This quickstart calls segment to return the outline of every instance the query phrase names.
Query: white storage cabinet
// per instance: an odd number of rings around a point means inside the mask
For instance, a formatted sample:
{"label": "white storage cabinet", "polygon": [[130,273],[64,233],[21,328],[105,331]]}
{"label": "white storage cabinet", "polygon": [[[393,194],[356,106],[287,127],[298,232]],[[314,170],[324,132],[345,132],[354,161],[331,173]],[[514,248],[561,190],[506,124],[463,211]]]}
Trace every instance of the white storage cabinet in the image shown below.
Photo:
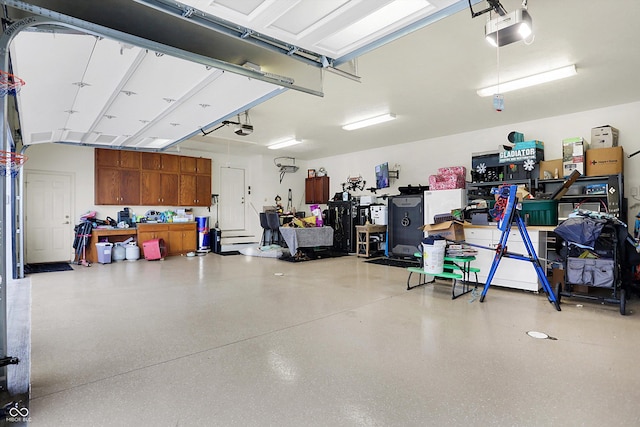
{"label": "white storage cabinet", "polygon": [[[537,292],[541,287],[532,262],[524,261],[503,257],[494,275],[491,285]],[[465,239],[467,243],[495,249],[499,242],[502,232],[495,227],[481,228],[465,227]],[[495,255],[493,250],[477,248],[478,254],[472,266],[479,267],[478,280],[485,284]],[[516,226],[510,232],[507,242],[507,251],[527,256],[527,250]],[[545,251],[544,233],[537,230],[527,230],[531,241],[539,257],[544,257]],[[543,267],[545,262],[541,260]]]}

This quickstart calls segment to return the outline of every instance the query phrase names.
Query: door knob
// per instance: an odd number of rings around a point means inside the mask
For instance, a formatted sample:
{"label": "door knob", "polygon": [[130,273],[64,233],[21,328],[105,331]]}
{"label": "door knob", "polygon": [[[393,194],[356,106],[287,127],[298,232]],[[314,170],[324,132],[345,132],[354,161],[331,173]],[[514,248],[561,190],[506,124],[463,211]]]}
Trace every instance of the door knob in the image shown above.
{"label": "door knob", "polygon": [[71,224],[69,223],[71,222],[67,221],[62,224]]}

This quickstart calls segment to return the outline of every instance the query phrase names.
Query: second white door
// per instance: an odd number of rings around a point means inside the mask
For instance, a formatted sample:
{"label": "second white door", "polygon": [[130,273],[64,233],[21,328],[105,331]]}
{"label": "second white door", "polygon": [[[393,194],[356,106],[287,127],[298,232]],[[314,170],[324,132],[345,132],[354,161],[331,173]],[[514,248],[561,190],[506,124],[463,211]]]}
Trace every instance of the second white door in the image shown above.
{"label": "second white door", "polygon": [[218,208],[219,216],[218,220],[220,229],[224,231],[235,230],[245,230],[245,173],[244,169],[232,168],[220,168],[220,195],[218,203]]}

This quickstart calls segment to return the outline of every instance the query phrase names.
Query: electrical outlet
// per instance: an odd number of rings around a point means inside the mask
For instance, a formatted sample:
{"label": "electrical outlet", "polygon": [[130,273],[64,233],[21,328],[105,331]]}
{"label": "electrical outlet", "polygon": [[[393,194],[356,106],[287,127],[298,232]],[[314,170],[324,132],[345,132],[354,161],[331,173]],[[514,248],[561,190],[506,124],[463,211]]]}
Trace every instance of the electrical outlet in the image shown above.
{"label": "electrical outlet", "polygon": [[635,197],[636,196],[638,196],[638,187],[633,186],[631,189],[631,195]]}

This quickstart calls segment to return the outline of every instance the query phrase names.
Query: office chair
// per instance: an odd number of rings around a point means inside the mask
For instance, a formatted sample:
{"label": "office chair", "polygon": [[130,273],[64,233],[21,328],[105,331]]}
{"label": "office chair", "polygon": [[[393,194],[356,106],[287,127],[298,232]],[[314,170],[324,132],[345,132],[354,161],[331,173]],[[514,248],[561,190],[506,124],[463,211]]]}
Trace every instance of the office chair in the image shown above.
{"label": "office chair", "polygon": [[[263,230],[261,241],[261,246],[266,246],[271,243],[271,230],[268,222],[267,215],[265,212],[260,212],[262,213],[259,213],[260,220],[260,224]],[[267,237],[269,237],[269,243],[267,243]]]}
{"label": "office chair", "polygon": [[266,212],[266,216],[269,228],[271,232],[271,238],[270,240],[271,244],[276,244],[281,245],[282,239],[279,229],[280,225],[280,220],[278,214],[274,212]]}

